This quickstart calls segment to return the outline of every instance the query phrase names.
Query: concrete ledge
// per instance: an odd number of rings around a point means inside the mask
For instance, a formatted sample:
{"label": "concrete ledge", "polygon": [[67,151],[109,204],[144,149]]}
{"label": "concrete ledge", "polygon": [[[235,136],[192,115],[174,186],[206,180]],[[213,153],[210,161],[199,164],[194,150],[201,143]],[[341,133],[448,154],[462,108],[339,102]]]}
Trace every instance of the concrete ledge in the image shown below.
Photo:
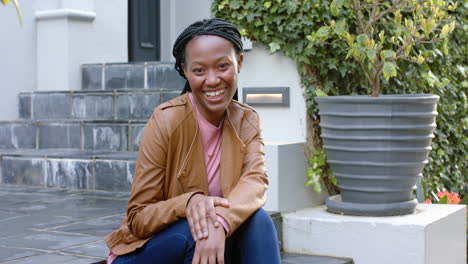
{"label": "concrete ledge", "polygon": [[449,263],[460,264],[466,263],[466,205],[441,205],[419,204],[414,214],[404,216],[382,217],[365,217],[338,215],[327,212],[325,206],[314,207],[283,215],[283,248],[285,252],[352,258],[357,264],[387,264],[401,263],[424,264]]}
{"label": "concrete ledge", "polygon": [[82,21],[87,21],[91,22],[95,19],[96,15],[96,13],[92,11],[79,10],[75,9],[70,9],[64,8],[66,9],[59,9],[49,10],[37,11],[36,14],[36,19],[39,20],[45,20],[64,19],[68,19]]}
{"label": "concrete ledge", "polygon": [[319,194],[315,193],[311,187],[305,187],[304,184],[306,181],[306,172],[308,165],[304,152],[304,143],[270,142],[266,141],[264,146],[265,160],[269,182],[269,187],[266,193],[267,201],[264,207],[265,210],[282,212],[291,211],[323,204],[327,196],[326,188]]}

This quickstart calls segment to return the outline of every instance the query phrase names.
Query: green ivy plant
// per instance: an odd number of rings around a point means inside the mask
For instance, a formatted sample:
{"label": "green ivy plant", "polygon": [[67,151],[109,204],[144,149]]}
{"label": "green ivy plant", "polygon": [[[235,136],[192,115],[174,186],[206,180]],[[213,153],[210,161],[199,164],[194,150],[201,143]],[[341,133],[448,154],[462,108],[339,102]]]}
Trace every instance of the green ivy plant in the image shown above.
{"label": "green ivy plant", "polygon": [[[313,99],[322,92],[328,95],[348,95],[369,94],[369,82],[360,64],[354,58],[354,54],[345,60],[350,48],[347,41],[337,37],[336,33],[325,41],[311,41],[312,32],[318,32],[324,25],[331,26],[345,19],[348,32],[354,36],[355,44],[358,29],[353,10],[343,5],[339,8],[329,0],[273,0],[269,1],[249,0],[213,0],[212,11],[214,16],[223,18],[238,26],[242,34],[248,37],[256,43],[265,45],[272,52],[281,52],[296,62],[304,90],[304,96],[308,110],[312,135],[308,136],[313,150],[308,153],[310,161],[314,152],[321,149],[317,135],[320,131],[316,106]],[[421,42],[410,50],[408,57],[400,59],[396,68],[397,76],[381,79],[381,85],[386,87],[380,93],[432,93],[440,96],[436,129],[428,164],[424,168],[423,186],[426,193],[438,188],[454,192],[463,193],[463,188],[468,179],[468,164],[465,159],[468,148],[468,105],[466,95],[468,88],[468,69],[466,55],[468,51],[468,1],[458,0],[453,3],[454,10],[442,10],[453,17],[456,24],[455,30],[444,38],[439,38],[443,28],[447,23],[451,28],[453,22],[445,20],[428,35],[441,39],[429,43]],[[384,22],[374,31],[373,37],[378,45],[380,31],[384,29],[386,41],[392,41],[391,36],[397,28]],[[405,18],[413,16],[412,12],[405,10],[402,14],[402,26],[405,26]],[[397,46],[393,45],[383,46],[385,50],[393,50],[396,54]],[[332,8],[339,11],[339,17],[333,15]],[[415,68],[414,62],[419,59],[420,64]],[[422,4],[432,2],[420,0]],[[394,15],[387,19],[394,19]],[[380,57],[380,52],[375,55]],[[392,56],[385,59],[391,60]]]}
{"label": "green ivy plant", "polygon": [[426,58],[424,63],[419,67],[411,67],[410,63],[402,63],[399,70],[406,74],[401,74],[391,79],[386,87],[387,93],[432,93],[440,96],[438,107],[437,126],[432,144],[432,150],[429,157],[429,162],[425,167],[423,174],[423,185],[426,194],[439,189],[443,189],[461,194],[465,193],[464,187],[468,181],[468,164],[466,160],[468,149],[468,101],[466,95],[468,88],[468,62],[466,54],[468,54],[468,2],[459,0],[457,9],[450,12],[455,20],[456,24],[455,30],[448,38],[439,43],[432,43],[421,47],[418,52]]}
{"label": "green ivy plant", "polygon": [[306,180],[305,186],[312,186],[313,190],[318,193],[321,193],[322,189],[322,183],[325,185],[329,194],[336,194],[338,191],[336,187],[337,183],[337,179],[333,176],[330,168],[326,161],[326,154],[324,150],[325,149],[321,149],[313,152],[312,156],[309,160],[309,167],[306,172],[307,182]]}

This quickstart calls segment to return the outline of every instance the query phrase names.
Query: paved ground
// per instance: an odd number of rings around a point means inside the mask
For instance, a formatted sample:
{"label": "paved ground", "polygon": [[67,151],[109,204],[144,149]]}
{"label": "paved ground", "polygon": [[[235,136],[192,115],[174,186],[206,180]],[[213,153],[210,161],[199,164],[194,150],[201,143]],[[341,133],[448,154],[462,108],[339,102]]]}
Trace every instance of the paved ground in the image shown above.
{"label": "paved ground", "polygon": [[[33,187],[13,186],[0,185],[0,264],[36,264],[40,263],[57,264],[88,264],[104,259],[109,251],[101,238],[120,226],[127,204],[128,193],[68,190]],[[327,264],[352,264],[349,260],[344,260],[321,257],[293,255],[283,255],[283,263],[294,264],[306,263]]]}
{"label": "paved ground", "polygon": [[119,227],[120,223],[124,216],[128,194],[122,193],[96,192],[82,192],[78,191],[30,187],[13,187],[0,185],[0,263],[28,264],[45,263],[71,263],[75,264],[90,263],[103,259],[107,254],[108,250],[103,242],[102,237]]}

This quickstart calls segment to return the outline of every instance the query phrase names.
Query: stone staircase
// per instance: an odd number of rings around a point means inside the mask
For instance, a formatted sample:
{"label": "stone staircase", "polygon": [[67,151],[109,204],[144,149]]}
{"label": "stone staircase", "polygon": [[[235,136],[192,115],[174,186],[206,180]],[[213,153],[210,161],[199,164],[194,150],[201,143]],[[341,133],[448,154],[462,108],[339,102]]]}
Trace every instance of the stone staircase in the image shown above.
{"label": "stone staircase", "polygon": [[78,91],[41,91],[29,93],[20,93],[19,98],[19,113],[20,119],[12,121],[0,121],[0,183],[78,189],[116,191],[129,191],[138,148],[144,125],[154,110],[158,105],[179,95],[184,82],[170,63],[149,62],[132,64],[113,63],[109,64],[88,64],[82,66],[82,89]]}

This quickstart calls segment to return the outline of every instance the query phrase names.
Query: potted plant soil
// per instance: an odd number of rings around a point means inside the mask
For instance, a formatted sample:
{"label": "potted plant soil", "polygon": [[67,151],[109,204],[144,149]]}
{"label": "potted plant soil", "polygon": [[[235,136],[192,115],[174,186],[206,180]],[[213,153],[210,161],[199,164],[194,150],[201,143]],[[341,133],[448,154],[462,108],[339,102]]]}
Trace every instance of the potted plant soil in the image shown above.
{"label": "potted plant soil", "polygon": [[[369,0],[365,1],[351,0],[335,0],[331,2],[330,11],[336,20],[308,36],[311,45],[333,41],[346,41],[348,45],[348,53],[346,59],[353,59],[360,67],[369,87],[370,95],[356,96],[320,96],[315,98],[319,108],[321,135],[328,162],[337,180],[341,195],[330,196],[326,201],[327,211],[344,214],[378,216],[413,214],[418,201],[412,197],[413,191],[427,161],[436,124],[438,96],[429,94],[380,95],[382,83],[399,74],[398,69],[398,61],[409,60],[417,65],[424,61],[423,55],[418,53],[418,46],[435,43],[445,38],[454,30],[455,22],[451,21],[449,14],[456,6],[449,1],[431,0],[427,1],[413,0]],[[339,16],[343,9],[351,9],[352,16]]]}

